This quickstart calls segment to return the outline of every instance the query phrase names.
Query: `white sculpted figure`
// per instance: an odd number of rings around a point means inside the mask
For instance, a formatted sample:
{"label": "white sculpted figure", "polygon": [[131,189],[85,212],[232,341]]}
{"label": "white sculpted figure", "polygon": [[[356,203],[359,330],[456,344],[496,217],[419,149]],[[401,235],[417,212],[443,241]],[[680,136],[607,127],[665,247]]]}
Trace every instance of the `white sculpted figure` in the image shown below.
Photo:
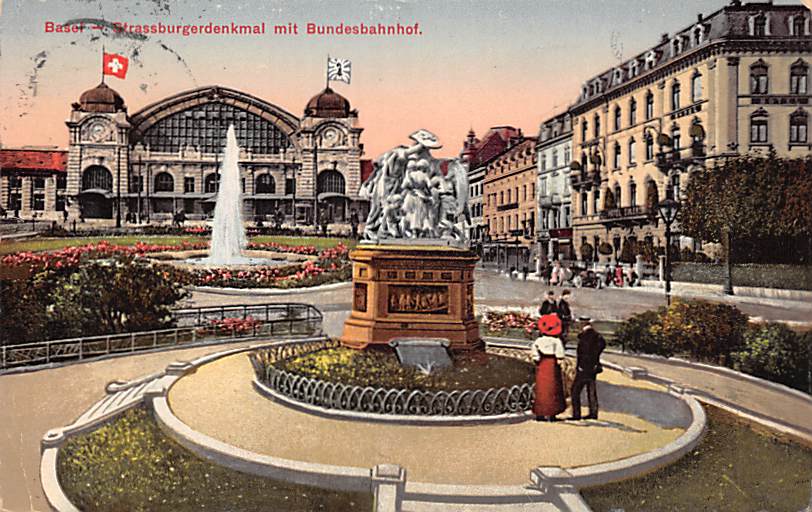
{"label": "white sculpted figure", "polygon": [[440,161],[431,156],[430,150],[441,148],[436,136],[426,130],[418,130],[409,136],[416,143],[411,146],[399,146],[385,153],[375,161],[373,173],[361,187],[361,196],[370,199],[370,209],[364,232],[364,240],[378,242],[388,239],[448,239],[463,243],[469,242],[467,226],[471,223],[468,208],[468,190],[467,169],[460,160],[449,161],[447,176],[442,174]]}

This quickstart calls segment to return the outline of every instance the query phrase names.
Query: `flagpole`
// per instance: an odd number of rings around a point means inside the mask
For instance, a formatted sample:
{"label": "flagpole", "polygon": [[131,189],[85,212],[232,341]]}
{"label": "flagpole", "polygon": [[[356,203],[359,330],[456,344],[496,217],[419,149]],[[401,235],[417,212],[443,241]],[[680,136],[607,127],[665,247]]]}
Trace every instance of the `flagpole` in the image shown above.
{"label": "flagpole", "polygon": [[326,83],[326,89],[330,88],[329,87],[329,63],[330,57],[328,53],[325,71]]}
{"label": "flagpole", "polygon": [[101,82],[102,84],[106,83],[103,81],[105,80],[104,75],[104,56],[105,48],[103,44],[102,47],[102,65]]}

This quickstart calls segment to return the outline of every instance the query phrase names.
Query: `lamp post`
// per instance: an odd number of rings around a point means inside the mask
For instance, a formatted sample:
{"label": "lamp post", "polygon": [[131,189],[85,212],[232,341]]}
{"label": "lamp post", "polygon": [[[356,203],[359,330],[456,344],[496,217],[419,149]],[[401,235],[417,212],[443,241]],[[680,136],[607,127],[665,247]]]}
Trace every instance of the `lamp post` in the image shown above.
{"label": "lamp post", "polygon": [[670,306],[671,298],[671,226],[676,219],[680,208],[680,203],[672,198],[668,198],[656,204],[658,212],[665,225],[665,236],[666,240],[665,259],[665,292],[667,305]]}

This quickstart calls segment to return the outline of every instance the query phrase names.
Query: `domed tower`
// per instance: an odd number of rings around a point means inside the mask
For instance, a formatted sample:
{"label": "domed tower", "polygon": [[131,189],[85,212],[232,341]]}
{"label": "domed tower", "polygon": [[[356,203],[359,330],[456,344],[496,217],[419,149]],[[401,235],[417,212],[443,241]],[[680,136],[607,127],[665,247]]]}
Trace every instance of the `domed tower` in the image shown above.
{"label": "domed tower", "polygon": [[128,192],[128,142],[130,125],[124,100],[117,92],[102,82],[97,86],[82,93],[77,103],[73,103],[70,118],[66,121],[69,131],[69,145],[67,171],[67,191],[69,199],[69,212],[72,217],[95,218],[113,218],[118,216],[120,207]]}
{"label": "domed tower", "polygon": [[360,136],[363,129],[358,126],[358,111],[351,108],[350,102],[340,94],[328,87],[309,100],[305,108],[299,131],[303,155],[303,174],[298,185],[303,196],[314,197],[313,212],[318,220],[321,215],[326,215],[330,222],[348,222],[352,211],[356,210],[359,218],[366,218],[368,203],[357,196],[361,185],[361,169],[360,158],[363,153],[363,146],[360,142]]}

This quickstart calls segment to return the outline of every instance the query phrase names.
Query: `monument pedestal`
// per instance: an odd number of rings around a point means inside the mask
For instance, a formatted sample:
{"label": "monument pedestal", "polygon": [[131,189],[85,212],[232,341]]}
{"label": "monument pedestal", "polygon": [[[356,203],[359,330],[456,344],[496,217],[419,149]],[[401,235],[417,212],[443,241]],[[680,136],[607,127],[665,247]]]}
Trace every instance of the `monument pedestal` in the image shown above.
{"label": "monument pedestal", "polygon": [[474,315],[474,269],[478,257],[473,251],[451,247],[422,245],[361,245],[349,253],[353,264],[353,300],[351,316],[345,322],[343,334],[340,340],[344,345],[355,348],[364,348],[370,345],[384,345],[396,338],[443,338],[449,340],[451,350],[465,350],[482,347],[478,324]]}

